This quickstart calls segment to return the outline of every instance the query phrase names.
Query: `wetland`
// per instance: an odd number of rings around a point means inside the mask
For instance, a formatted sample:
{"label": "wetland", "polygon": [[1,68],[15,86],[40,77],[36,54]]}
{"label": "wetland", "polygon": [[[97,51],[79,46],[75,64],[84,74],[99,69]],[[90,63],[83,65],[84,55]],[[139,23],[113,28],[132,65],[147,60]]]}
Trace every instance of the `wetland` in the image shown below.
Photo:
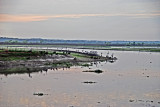
{"label": "wetland", "polygon": [[[0,106],[3,107],[68,107],[159,107],[160,105],[160,65],[160,52],[150,52],[128,51],[102,50],[95,50],[101,57],[101,53],[106,59],[106,55],[111,56],[113,52],[113,54],[118,59],[114,61],[108,60],[98,60],[94,58],[91,60],[85,57],[82,54],[72,53],[74,55],[62,56],[63,52],[60,52],[56,55],[50,56],[50,54],[44,57],[39,55],[38,59],[36,57],[38,56],[30,55],[29,59],[23,55],[24,60],[20,60],[16,58],[7,59],[3,59],[3,61],[11,61],[14,65],[6,64],[7,66],[0,70]],[[45,62],[33,65],[32,63],[33,59],[35,62],[40,59],[40,62]],[[79,51],[93,51],[90,49],[79,49]],[[54,61],[49,59],[59,60],[55,62],[57,63],[47,64]],[[62,57],[66,61],[59,61]],[[17,67],[18,61],[22,64]],[[76,60],[78,61],[74,61],[75,56],[78,56]],[[48,61],[46,64],[46,59]]]}

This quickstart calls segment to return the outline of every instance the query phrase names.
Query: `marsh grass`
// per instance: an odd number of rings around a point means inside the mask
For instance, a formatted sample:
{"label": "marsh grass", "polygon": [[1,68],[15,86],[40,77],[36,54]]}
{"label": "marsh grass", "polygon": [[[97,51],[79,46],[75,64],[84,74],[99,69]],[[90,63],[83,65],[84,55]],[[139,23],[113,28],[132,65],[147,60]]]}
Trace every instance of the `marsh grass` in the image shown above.
{"label": "marsh grass", "polygon": [[79,66],[87,67],[92,66],[92,64],[84,63]]}
{"label": "marsh grass", "polygon": [[42,54],[41,53],[37,51],[33,51],[19,50],[12,50],[2,49],[4,50],[0,50],[0,60],[6,61],[19,60],[26,60],[31,58],[29,57],[33,57],[42,56]]}
{"label": "marsh grass", "polygon": [[112,50],[125,51],[138,51],[151,52],[160,52],[160,48],[109,48],[105,50]]}

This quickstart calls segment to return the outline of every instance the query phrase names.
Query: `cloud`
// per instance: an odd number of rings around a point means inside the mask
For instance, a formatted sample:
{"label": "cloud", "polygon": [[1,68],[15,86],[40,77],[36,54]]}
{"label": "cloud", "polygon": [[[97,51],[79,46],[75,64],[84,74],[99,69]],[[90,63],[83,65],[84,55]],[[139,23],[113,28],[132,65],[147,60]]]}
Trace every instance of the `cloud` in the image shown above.
{"label": "cloud", "polygon": [[53,15],[27,15],[29,14],[23,15],[18,15],[4,14],[0,14],[0,22],[29,22],[38,21],[42,21],[47,20],[51,18],[74,18],[89,17],[100,17],[105,16],[103,17],[116,16],[130,17],[137,18],[149,18],[153,17],[160,16],[160,13],[156,13],[144,14],[134,14],[122,13],[118,13],[116,14],[69,14]]}
{"label": "cloud", "polygon": [[25,22],[38,21],[47,20],[48,18],[48,16],[33,15],[14,15],[4,14],[0,14],[0,22]]}

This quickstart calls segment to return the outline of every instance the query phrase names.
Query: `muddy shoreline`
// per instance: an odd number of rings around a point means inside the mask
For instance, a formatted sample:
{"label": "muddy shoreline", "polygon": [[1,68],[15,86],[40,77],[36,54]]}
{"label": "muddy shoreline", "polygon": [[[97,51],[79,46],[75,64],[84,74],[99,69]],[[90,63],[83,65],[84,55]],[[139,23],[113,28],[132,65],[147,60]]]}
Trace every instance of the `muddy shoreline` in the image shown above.
{"label": "muddy shoreline", "polygon": [[39,56],[36,58],[31,58],[28,60],[21,60],[5,61],[0,61],[0,74],[6,74],[4,75],[15,73],[27,73],[43,71],[50,69],[69,68],[72,66],[80,66],[85,63],[95,63],[101,61],[111,61],[111,62],[117,58],[112,59],[114,58],[100,56],[96,59],[88,57],[74,57],[70,55],[46,55],[44,56]]}
{"label": "muddy shoreline", "polygon": [[22,66],[28,66],[32,67],[41,66],[45,66],[47,63],[47,65],[59,63],[66,62],[72,62],[70,63],[74,62],[72,63],[78,62],[76,63],[81,62],[92,62],[103,61],[112,60],[116,60],[114,59],[110,59],[106,57],[100,57],[97,59],[87,58],[83,57],[85,58],[80,58],[68,56],[60,55],[55,55],[52,57],[42,57],[35,59],[26,60],[22,60],[6,61],[0,61],[0,67],[7,67]]}

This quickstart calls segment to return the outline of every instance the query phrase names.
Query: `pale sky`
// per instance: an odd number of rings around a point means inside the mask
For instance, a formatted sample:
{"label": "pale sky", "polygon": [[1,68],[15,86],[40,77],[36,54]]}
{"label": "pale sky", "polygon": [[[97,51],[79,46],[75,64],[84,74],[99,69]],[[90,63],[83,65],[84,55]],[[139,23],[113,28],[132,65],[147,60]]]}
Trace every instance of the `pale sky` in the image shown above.
{"label": "pale sky", "polygon": [[160,40],[160,0],[0,0],[0,36],[10,37],[27,38],[38,38],[59,39],[68,39],[95,40]]}

